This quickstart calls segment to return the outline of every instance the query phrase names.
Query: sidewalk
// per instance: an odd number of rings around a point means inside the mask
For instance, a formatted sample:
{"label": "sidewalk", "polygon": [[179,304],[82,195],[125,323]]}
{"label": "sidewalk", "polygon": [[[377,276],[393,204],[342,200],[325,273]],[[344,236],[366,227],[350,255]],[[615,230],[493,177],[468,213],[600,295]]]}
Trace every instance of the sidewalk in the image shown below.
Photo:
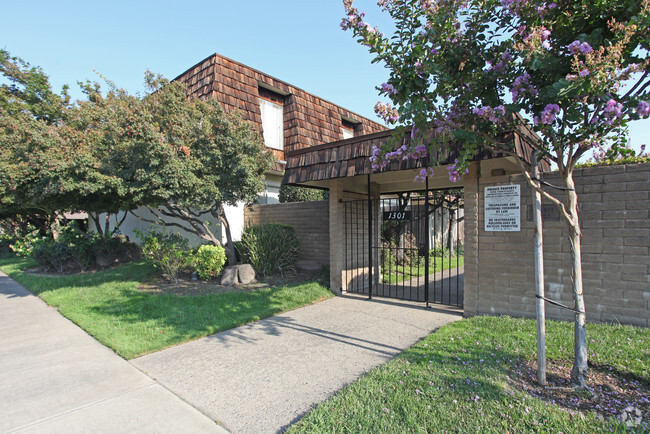
{"label": "sidewalk", "polygon": [[335,298],[135,359],[131,363],[150,375],[162,384],[234,433],[265,433],[281,431],[299,419],[313,406],[324,400],[371,369],[388,361],[439,327],[461,318],[461,310],[442,307],[425,309],[422,303],[415,303],[345,296]]}
{"label": "sidewalk", "polygon": [[193,433],[226,432],[220,426],[105,347],[0,271],[0,433],[22,432],[111,433],[127,432]]}

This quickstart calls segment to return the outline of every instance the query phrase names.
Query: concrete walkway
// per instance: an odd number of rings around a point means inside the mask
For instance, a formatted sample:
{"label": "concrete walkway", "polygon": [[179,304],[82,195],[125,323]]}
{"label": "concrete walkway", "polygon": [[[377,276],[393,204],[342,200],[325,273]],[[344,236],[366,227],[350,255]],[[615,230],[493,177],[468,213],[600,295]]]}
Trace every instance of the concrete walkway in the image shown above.
{"label": "concrete walkway", "polygon": [[274,317],[135,359],[130,362],[234,433],[262,433],[279,431],[296,421],[313,406],[373,368],[386,362],[440,326],[461,318],[461,310],[438,308],[425,309],[422,304],[376,299],[369,301],[363,298],[345,296],[335,298]]}
{"label": "concrete walkway", "polygon": [[0,433],[22,432],[41,433],[122,433],[186,433],[226,432],[210,419],[144,374],[95,340],[0,271]]}

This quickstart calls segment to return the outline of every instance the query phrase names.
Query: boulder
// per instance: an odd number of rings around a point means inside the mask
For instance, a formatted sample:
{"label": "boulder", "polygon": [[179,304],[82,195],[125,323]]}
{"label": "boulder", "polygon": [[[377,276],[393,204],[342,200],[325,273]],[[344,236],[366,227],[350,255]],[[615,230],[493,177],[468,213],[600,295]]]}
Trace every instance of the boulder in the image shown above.
{"label": "boulder", "polygon": [[234,286],[238,284],[238,277],[237,266],[229,266],[224,269],[222,274],[221,281],[221,285],[228,286]]}
{"label": "boulder", "polygon": [[242,264],[237,266],[238,272],[239,282],[243,284],[248,284],[255,280],[255,271],[253,267],[249,264]]}

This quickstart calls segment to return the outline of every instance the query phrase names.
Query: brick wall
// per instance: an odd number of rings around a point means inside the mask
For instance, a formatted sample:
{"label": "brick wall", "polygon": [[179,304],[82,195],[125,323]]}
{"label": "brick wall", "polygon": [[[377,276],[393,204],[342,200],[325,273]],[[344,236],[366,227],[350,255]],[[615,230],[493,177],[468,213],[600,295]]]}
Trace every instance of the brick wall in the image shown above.
{"label": "brick wall", "polygon": [[329,201],[304,202],[277,204],[254,205],[245,208],[244,219],[246,225],[257,224],[264,222],[270,222],[288,224],[293,226],[301,243],[301,248],[298,267],[316,269],[329,263]]}
{"label": "brick wall", "polygon": [[[578,195],[583,240],[582,245],[583,278],[587,318],[589,322],[615,322],[650,327],[650,163],[579,169],[573,174]],[[464,306],[466,315],[485,314],[505,314],[535,317],[534,265],[533,256],[533,222],[528,220],[527,207],[532,204],[532,194],[522,175],[495,177],[479,176],[476,165],[466,179],[465,192],[466,208],[465,295]],[[570,251],[566,226],[563,221],[546,219],[544,223],[544,255],[546,296],[572,307]],[[484,187],[515,183],[521,185],[521,232],[485,232],[483,220],[484,207],[483,198]],[[547,318],[572,320],[574,315],[570,311],[547,304]],[[557,172],[543,175],[544,180],[556,185],[562,184]]]}

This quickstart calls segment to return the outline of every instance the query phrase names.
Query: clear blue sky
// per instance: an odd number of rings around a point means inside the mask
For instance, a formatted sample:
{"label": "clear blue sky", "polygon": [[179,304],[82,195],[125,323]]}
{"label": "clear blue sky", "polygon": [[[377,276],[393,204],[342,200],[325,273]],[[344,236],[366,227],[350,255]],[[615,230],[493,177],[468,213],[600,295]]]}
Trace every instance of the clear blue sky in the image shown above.
{"label": "clear blue sky", "polygon": [[[3,0],[0,5],[4,17],[0,32],[0,47],[42,68],[48,74],[55,89],[69,83],[74,98],[81,98],[76,81],[98,80],[95,70],[132,93],[142,92],[144,72],[150,70],[171,79],[208,56],[216,52],[269,74],[369,118],[378,120],[372,109],[379,98],[375,87],[387,79],[386,71],[378,64],[372,65],[366,48],[356,43],[350,32],[344,32],[338,27],[344,12],[342,0],[261,0],[137,1],[81,1]],[[361,10],[366,10],[368,20],[386,33],[390,22],[378,10],[375,0],[356,0],[355,5]],[[636,123],[631,130],[633,147],[650,142],[650,119]]]}

